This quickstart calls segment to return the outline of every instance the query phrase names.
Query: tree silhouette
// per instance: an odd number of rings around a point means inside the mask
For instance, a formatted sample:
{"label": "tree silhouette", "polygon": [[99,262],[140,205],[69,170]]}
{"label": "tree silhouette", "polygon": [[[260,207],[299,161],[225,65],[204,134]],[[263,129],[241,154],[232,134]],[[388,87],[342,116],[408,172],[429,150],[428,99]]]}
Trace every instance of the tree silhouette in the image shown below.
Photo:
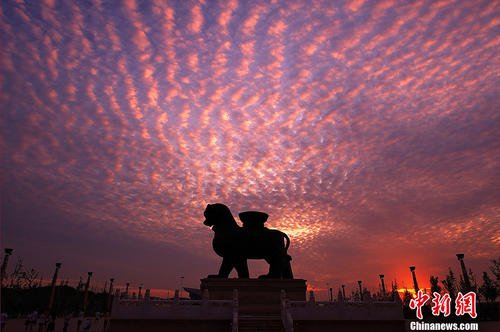
{"label": "tree silhouette", "polygon": [[468,276],[470,283],[470,288],[468,287],[467,286],[464,280],[462,275],[460,275],[459,286],[459,291],[465,294],[470,291],[476,292],[477,294],[477,283],[476,278],[471,269],[469,269]]}
{"label": "tree silhouette", "polygon": [[500,257],[497,261],[496,259],[491,260],[490,270],[495,277],[495,281],[494,282],[497,289],[498,293],[500,293]]}
{"label": "tree silhouette", "polygon": [[484,297],[487,302],[493,302],[495,301],[499,294],[498,290],[494,282],[489,276],[487,272],[483,272],[483,284],[479,289],[479,293]]}
{"label": "tree silhouette", "polygon": [[396,301],[396,297],[399,298],[399,296],[397,280],[393,280],[395,281],[391,284],[391,290],[392,300]]}
{"label": "tree silhouette", "polygon": [[82,291],[83,289],[84,284],[81,275],[79,278],[78,286],[77,284],[76,290],[78,291]]}
{"label": "tree silhouette", "polygon": [[37,280],[39,277],[39,272],[33,268],[27,269],[24,267],[22,258],[18,258],[18,260],[15,266],[13,272],[9,276],[9,281],[5,283],[8,284],[10,288],[25,289],[29,289],[34,288],[38,286]]}
{"label": "tree silhouette", "polygon": [[437,276],[435,277],[431,275],[430,278],[431,290],[430,288],[431,294],[435,292],[440,293],[442,289],[439,285],[439,279]]}
{"label": "tree silhouette", "polygon": [[404,306],[408,307],[410,302],[412,298],[412,296],[408,290],[409,289],[405,289],[405,291],[403,297],[403,302]]}
{"label": "tree silhouette", "polygon": [[456,298],[457,294],[457,282],[453,272],[449,267],[449,272],[447,276],[446,275],[446,279],[441,281],[445,289],[450,295],[450,296],[453,300]]}

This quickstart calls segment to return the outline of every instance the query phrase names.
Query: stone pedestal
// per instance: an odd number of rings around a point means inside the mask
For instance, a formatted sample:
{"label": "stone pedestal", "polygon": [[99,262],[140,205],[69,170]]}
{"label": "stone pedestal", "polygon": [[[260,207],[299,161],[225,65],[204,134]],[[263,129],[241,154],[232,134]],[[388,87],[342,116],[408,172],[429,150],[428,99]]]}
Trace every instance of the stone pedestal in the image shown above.
{"label": "stone pedestal", "polygon": [[286,299],[294,301],[306,301],[306,281],[302,279],[240,279],[235,278],[231,279],[206,278],[201,280],[201,290],[202,294],[206,294],[208,289],[208,295],[210,300],[232,300],[234,289],[238,290],[239,310],[240,314],[280,314],[280,309],[281,291],[284,290],[286,294]]}
{"label": "stone pedestal", "polygon": [[218,278],[206,278],[201,280],[201,293],[203,294],[205,289],[208,289],[209,300],[233,300],[233,290],[237,288],[240,301],[247,299],[251,300],[266,297],[270,299],[275,299],[280,300],[281,290],[285,290],[287,299],[294,301],[306,301],[306,280],[302,279],[272,279]]}

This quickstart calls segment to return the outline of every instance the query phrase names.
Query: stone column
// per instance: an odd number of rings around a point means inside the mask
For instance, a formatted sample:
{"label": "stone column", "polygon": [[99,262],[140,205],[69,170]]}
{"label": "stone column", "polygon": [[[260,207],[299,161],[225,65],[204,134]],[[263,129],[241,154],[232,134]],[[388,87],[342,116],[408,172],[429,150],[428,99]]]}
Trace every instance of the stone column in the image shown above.
{"label": "stone column", "polygon": [[51,287],[51,292],[48,307],[49,312],[51,312],[55,296],[55,291],[57,279],[58,272],[62,264],[60,263],[56,263],[56,268],[53,277]]}
{"label": "stone column", "polygon": [[129,294],[129,287],[130,283],[128,281],[126,284],[125,294],[125,298],[128,298]]}
{"label": "stone column", "polygon": [[457,258],[460,262],[463,278],[464,282],[467,292],[471,290],[471,286],[468,274],[467,273],[467,272],[464,261],[464,254],[456,254]]}
{"label": "stone column", "polygon": [[383,298],[385,298],[386,294],[386,290],[384,280],[384,276],[385,275],[381,274],[378,276],[380,277],[382,290]]}
{"label": "stone column", "polygon": [[343,297],[342,292],[339,286],[337,298],[339,303],[345,302],[345,299]]}
{"label": "stone column", "polygon": [[3,280],[4,280],[9,259],[13,251],[13,249],[11,248],[5,248],[4,251],[5,253],[3,261],[1,268],[1,284],[3,287]]}
{"label": "stone column", "polygon": [[88,276],[87,281],[85,285],[84,295],[83,304],[83,310],[82,310],[84,314],[85,315],[87,307],[88,301],[88,292],[90,284],[90,280],[93,273],[94,272],[88,272]]}
{"label": "stone column", "polygon": [[113,293],[113,286],[114,278],[110,278],[109,292],[108,295],[107,303],[106,308],[107,312],[110,312],[111,310],[112,301]]}
{"label": "stone column", "polygon": [[415,271],[415,266],[410,266],[409,268],[412,274],[412,275],[414,286],[415,293],[417,293],[419,290],[418,284]]}

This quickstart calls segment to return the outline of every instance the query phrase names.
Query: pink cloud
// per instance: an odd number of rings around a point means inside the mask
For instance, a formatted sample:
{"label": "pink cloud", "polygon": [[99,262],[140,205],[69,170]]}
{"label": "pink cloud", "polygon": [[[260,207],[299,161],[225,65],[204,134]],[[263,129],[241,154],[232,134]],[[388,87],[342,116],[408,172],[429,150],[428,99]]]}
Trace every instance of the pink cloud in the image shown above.
{"label": "pink cloud", "polygon": [[236,0],[231,0],[229,1],[223,1],[222,4],[222,9],[218,18],[218,22],[221,27],[225,30],[227,30],[228,26],[229,23],[232,17],[233,13],[236,9],[238,6],[238,1]]}
{"label": "pink cloud", "polygon": [[363,0],[356,0],[354,1],[349,1],[347,4],[347,8],[349,11],[356,12],[362,7],[365,1]]}
{"label": "pink cloud", "polygon": [[194,33],[199,33],[203,24],[204,19],[203,18],[203,14],[201,8],[202,7],[198,4],[194,6],[193,6],[191,10],[192,21],[189,25],[190,30]]}

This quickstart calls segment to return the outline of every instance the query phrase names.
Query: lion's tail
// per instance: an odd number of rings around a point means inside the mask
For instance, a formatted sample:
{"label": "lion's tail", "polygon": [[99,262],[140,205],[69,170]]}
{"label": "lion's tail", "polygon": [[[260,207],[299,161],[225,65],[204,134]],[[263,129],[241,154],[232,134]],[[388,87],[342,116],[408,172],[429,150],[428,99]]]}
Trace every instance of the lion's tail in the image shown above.
{"label": "lion's tail", "polygon": [[288,236],[283,231],[282,234],[285,240],[286,240],[285,249],[285,253],[289,260],[291,260],[292,259],[290,255],[287,254],[288,249],[290,245],[290,240]]}

